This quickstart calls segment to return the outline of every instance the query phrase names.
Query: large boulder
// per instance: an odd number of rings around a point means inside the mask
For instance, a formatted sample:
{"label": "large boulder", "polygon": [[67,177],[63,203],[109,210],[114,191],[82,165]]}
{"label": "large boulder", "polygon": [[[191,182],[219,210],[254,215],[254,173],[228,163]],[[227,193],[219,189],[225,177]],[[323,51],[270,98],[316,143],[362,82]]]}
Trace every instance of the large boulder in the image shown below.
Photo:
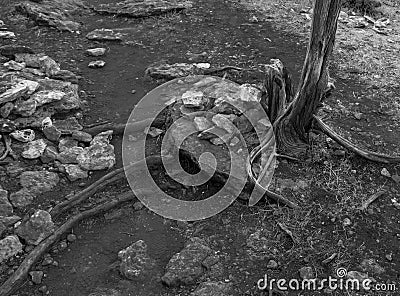
{"label": "large boulder", "polygon": [[232,283],[218,282],[203,282],[197,287],[195,291],[190,294],[190,296],[226,296],[231,295],[232,287]]}

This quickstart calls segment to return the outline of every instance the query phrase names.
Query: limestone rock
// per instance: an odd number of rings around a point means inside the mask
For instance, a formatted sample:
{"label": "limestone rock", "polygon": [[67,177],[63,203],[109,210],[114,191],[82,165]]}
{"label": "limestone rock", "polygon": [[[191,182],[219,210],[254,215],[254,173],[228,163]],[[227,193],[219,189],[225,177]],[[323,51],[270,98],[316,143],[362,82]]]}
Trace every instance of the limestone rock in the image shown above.
{"label": "limestone rock", "polygon": [[20,13],[30,18],[38,24],[41,25],[45,25],[57,28],[58,30],[63,31],[75,32],[79,30],[80,24],[76,22],[71,19],[71,14],[75,12],[79,9],[85,7],[81,1],[77,0],[67,0],[69,1],[61,0],[63,1],[57,0],[49,1],[43,0],[45,1],[39,1],[42,3],[36,3],[28,1],[21,2],[15,5],[15,10]]}
{"label": "limestone rock", "polygon": [[81,169],[78,165],[70,164],[65,164],[67,165],[63,165],[64,169],[67,174],[68,179],[72,182],[77,180],[80,179],[84,179],[88,178],[88,172],[84,170]]}
{"label": "limestone rock", "polygon": [[9,199],[13,206],[19,209],[23,209],[24,208],[32,203],[35,196],[25,188],[13,193],[11,193]]}
{"label": "limestone rock", "polygon": [[62,132],[58,130],[56,126],[52,125],[50,126],[46,126],[48,127],[43,128],[43,132],[45,136],[49,141],[56,142],[60,139]]}
{"label": "limestone rock", "polygon": [[211,249],[207,245],[204,241],[198,238],[192,238],[187,244],[183,250],[172,257],[166,267],[166,272],[161,279],[163,283],[170,287],[175,286],[192,284],[204,274],[204,268],[202,263],[207,257],[213,253]]}
{"label": "limestone rock", "polygon": [[121,294],[118,290],[105,288],[97,288],[94,292],[89,294],[89,296],[121,296]]}
{"label": "limestone rock", "polygon": [[28,220],[24,221],[17,227],[15,231],[18,236],[24,239],[27,243],[35,245],[39,244],[43,240],[54,232],[55,226],[53,222],[49,213],[43,210],[38,210],[30,216]]}
{"label": "limestone rock", "polygon": [[33,141],[35,138],[35,132],[31,129],[25,129],[23,130],[15,131],[10,134],[10,136],[14,138],[15,140],[26,143],[29,142]]}
{"label": "limestone rock", "polygon": [[6,118],[10,115],[11,112],[14,108],[14,104],[12,102],[8,102],[4,104],[0,109],[0,113],[1,117]]}
{"label": "limestone rock", "polygon": [[112,131],[106,131],[101,133],[100,133],[93,138],[89,147],[84,148],[84,151],[77,158],[78,162],[82,169],[87,170],[99,170],[108,169],[114,166],[116,162],[114,150],[114,146],[108,143],[111,139]]}
{"label": "limestone rock", "polygon": [[21,252],[22,252],[22,247],[23,247],[17,236],[13,235],[12,236],[8,236],[1,240],[0,241],[0,263]]}
{"label": "limestone rock", "polygon": [[9,200],[8,199],[8,191],[4,190],[5,189],[0,189],[0,216],[8,216],[12,215],[13,211],[13,208]]}
{"label": "limestone rock", "polygon": [[63,152],[65,150],[76,147],[78,146],[78,142],[70,137],[65,137],[67,138],[62,138],[59,142],[59,143],[58,147],[60,152]]}
{"label": "limestone rock", "polygon": [[76,130],[72,132],[72,139],[76,140],[80,142],[89,143],[91,142],[93,138],[92,137],[90,134],[82,131],[81,131]]}
{"label": "limestone rock", "polygon": [[104,63],[106,62],[101,60],[97,60],[95,61],[91,61],[88,65],[89,68],[100,68],[104,67],[106,63]]}
{"label": "limestone rock", "polygon": [[30,272],[29,273],[29,274],[33,283],[37,285],[41,284],[42,283],[43,275],[44,277],[44,272],[42,271],[32,271]]}
{"label": "limestone rock", "polygon": [[45,141],[42,139],[38,139],[40,140],[35,140],[28,143],[21,155],[22,155],[23,158],[30,159],[35,159],[40,157],[44,152],[47,145]]}
{"label": "limestone rock", "polygon": [[89,56],[93,56],[95,57],[104,55],[106,51],[106,48],[94,48],[92,49],[87,49],[86,52]]}
{"label": "limestone rock", "polygon": [[118,254],[118,258],[121,260],[120,266],[120,270],[121,274],[127,278],[132,280],[140,276],[142,276],[152,268],[155,264],[153,260],[148,256],[147,251],[147,247],[146,243],[142,240],[138,240],[138,241],[134,243],[125,249],[121,250]]}
{"label": "limestone rock", "polygon": [[109,14],[119,16],[129,17],[136,18],[146,17],[174,12],[178,12],[185,9],[192,7],[192,1],[174,1],[156,0],[144,1],[138,2],[134,0],[125,0],[125,1],[107,4],[102,4],[95,8],[96,11],[102,14]]}
{"label": "limestone rock", "polygon": [[232,283],[218,282],[203,282],[197,287],[195,291],[190,294],[190,296],[226,296],[231,295],[232,289]]}
{"label": "limestone rock", "polygon": [[122,41],[124,34],[116,30],[110,29],[96,29],[96,30],[89,32],[86,36],[86,38],[90,40],[103,41]]}
{"label": "limestone rock", "polygon": [[64,164],[78,164],[78,162],[77,157],[85,150],[81,147],[70,147],[72,148],[67,148],[57,155],[57,160]]}
{"label": "limestone rock", "polygon": [[48,163],[52,162],[57,159],[58,153],[56,148],[52,146],[47,146],[43,154],[41,155],[40,160],[44,163]]}
{"label": "limestone rock", "polygon": [[78,131],[83,129],[83,128],[79,123],[75,117],[69,117],[69,118],[64,120],[60,120],[54,121],[53,125],[64,134],[71,134],[75,131]]}
{"label": "limestone rock", "polygon": [[20,184],[30,192],[35,195],[50,191],[57,185],[59,181],[59,177],[56,173],[52,172],[44,171],[25,171],[20,176]]}

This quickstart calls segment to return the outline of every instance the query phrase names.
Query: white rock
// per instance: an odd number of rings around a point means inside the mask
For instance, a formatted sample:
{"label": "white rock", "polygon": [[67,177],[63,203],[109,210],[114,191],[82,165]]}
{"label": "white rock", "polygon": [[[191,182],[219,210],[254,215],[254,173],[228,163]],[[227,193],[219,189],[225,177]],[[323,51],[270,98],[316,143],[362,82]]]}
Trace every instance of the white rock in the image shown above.
{"label": "white rock", "polygon": [[8,68],[10,70],[20,71],[24,69],[26,66],[26,64],[24,63],[20,63],[13,61],[15,60],[11,60],[9,61],[5,63],[4,62],[4,66]]}
{"label": "white rock", "polygon": [[106,61],[98,60],[96,61],[91,61],[88,65],[89,68],[100,68],[104,67],[106,63],[104,62]]}
{"label": "white rock", "polygon": [[22,248],[23,246],[16,235],[12,235],[4,238],[5,239],[0,240],[0,263],[21,252],[22,252]]}
{"label": "white rock", "polygon": [[28,144],[25,150],[21,154],[23,158],[30,159],[35,159],[40,157],[44,152],[47,145],[43,139],[39,139],[28,143]]}
{"label": "white rock", "polygon": [[0,38],[5,39],[11,39],[16,37],[14,32],[8,31],[0,31]]}
{"label": "white rock", "polygon": [[35,138],[35,132],[31,129],[25,129],[23,130],[15,131],[10,134],[15,140],[26,143],[29,142],[33,141]]}
{"label": "white rock", "polygon": [[383,168],[381,171],[381,175],[386,177],[391,178],[391,174],[390,173],[386,168]]}
{"label": "white rock", "polygon": [[87,49],[86,52],[89,56],[95,56],[95,57],[104,55],[106,51],[106,48],[94,48],[92,49]]}

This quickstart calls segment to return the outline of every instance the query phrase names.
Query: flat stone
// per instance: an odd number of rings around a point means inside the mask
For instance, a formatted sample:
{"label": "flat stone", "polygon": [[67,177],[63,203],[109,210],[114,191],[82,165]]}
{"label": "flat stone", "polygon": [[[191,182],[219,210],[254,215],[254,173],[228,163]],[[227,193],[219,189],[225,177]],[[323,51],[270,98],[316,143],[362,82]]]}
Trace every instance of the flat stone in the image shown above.
{"label": "flat stone", "polygon": [[31,204],[33,201],[35,196],[28,190],[28,189],[24,188],[14,193],[11,193],[9,199],[13,206],[19,209],[23,209],[27,206]]}
{"label": "flat stone", "polygon": [[64,167],[64,168],[68,178],[71,182],[73,182],[79,179],[87,179],[88,177],[88,172],[80,168],[79,165],[70,164],[66,164],[62,166]]}
{"label": "flat stone", "polygon": [[10,88],[4,92],[0,94],[0,104],[4,104],[3,103],[15,101],[16,99],[20,98],[25,95],[28,95],[37,89],[39,85],[39,83],[33,81],[25,80],[21,80],[16,83]]}
{"label": "flat stone", "polygon": [[57,185],[59,181],[59,177],[57,173],[47,171],[43,170],[44,171],[29,171],[23,172],[20,176],[20,184],[30,192],[36,195],[46,192],[50,191]]}
{"label": "flat stone", "polygon": [[25,129],[23,130],[15,131],[10,134],[10,136],[14,138],[16,140],[25,143],[33,141],[35,138],[35,132],[31,129]]}
{"label": "flat stone", "polygon": [[203,117],[195,117],[194,120],[194,122],[198,131],[203,131],[208,129],[212,127],[213,125],[207,118]]}
{"label": "flat stone", "polygon": [[28,243],[34,245],[38,245],[42,241],[54,232],[55,226],[51,218],[51,215],[46,211],[42,210],[38,210],[32,214],[28,220],[24,221],[15,229],[15,233],[20,237],[24,239]]}
{"label": "flat stone", "polygon": [[27,117],[32,116],[36,111],[37,106],[37,102],[34,100],[30,98],[27,100],[21,100],[16,102],[14,108],[14,113],[17,114]]}
{"label": "flat stone", "polygon": [[83,128],[75,117],[69,117],[69,118],[64,120],[60,120],[54,121],[53,125],[64,134],[72,134],[72,132],[82,130]]}
{"label": "flat stone", "polygon": [[109,144],[99,144],[97,143],[88,147],[84,148],[84,151],[77,158],[79,164],[82,169],[87,170],[100,170],[109,169],[115,165],[116,161],[115,156],[114,149],[113,145]]}
{"label": "flat stone", "polygon": [[59,142],[58,149],[59,147],[60,152],[64,152],[63,151],[71,148],[78,147],[78,141],[75,140],[70,137],[65,137],[67,138],[62,138]]}
{"label": "flat stone", "polygon": [[30,159],[35,159],[40,157],[44,152],[47,145],[45,141],[42,139],[37,139],[39,140],[35,140],[28,143],[21,155],[22,155],[23,158]]}
{"label": "flat stone", "polygon": [[60,130],[58,130],[56,126],[52,125],[43,128],[43,132],[46,138],[50,141],[54,142],[58,142],[62,134]]}
{"label": "flat stone", "polygon": [[13,214],[13,208],[9,200],[8,199],[8,191],[4,190],[5,189],[0,189],[0,216],[9,216]]}
{"label": "flat stone", "polygon": [[86,7],[84,5],[81,1],[77,0],[61,1],[63,0],[53,0],[51,1],[45,1],[40,3],[36,3],[28,1],[17,3],[15,6],[15,10],[20,13],[30,18],[34,21],[39,25],[44,25],[48,26],[53,27],[61,31],[78,32],[81,26],[78,22],[76,22],[71,19],[71,15],[75,12]]}
{"label": "flat stone", "polygon": [[48,90],[44,90],[34,93],[31,97],[31,99],[35,100],[37,102],[37,106],[42,106],[42,105],[58,101],[62,100],[65,95],[67,95],[63,92],[58,90],[52,90],[54,91]]}
{"label": "flat stone", "polygon": [[166,272],[161,279],[164,284],[170,287],[173,287],[181,285],[187,285],[195,283],[204,273],[204,268],[202,263],[209,255],[213,254],[212,250],[210,249],[204,241],[198,238],[192,238],[186,245],[184,249],[180,252],[174,255],[170,260],[166,267]]}
{"label": "flat stone", "polygon": [[81,147],[70,147],[72,148],[67,148],[57,155],[57,160],[64,164],[78,164],[78,162],[77,157],[85,150]]}
{"label": "flat stone", "polygon": [[11,113],[11,112],[14,108],[14,104],[12,102],[8,102],[4,104],[0,109],[0,114],[2,118],[7,118]]}
{"label": "flat stone", "polygon": [[93,292],[88,295],[91,296],[120,296],[122,295],[118,290],[106,288],[98,288]]}
{"label": "flat stone", "polygon": [[204,282],[199,285],[194,292],[191,293],[190,296],[226,296],[231,295],[232,291],[232,288],[233,284],[231,283],[226,283],[221,281],[219,282],[215,282],[209,281],[211,282]]}
{"label": "flat stone", "polygon": [[4,224],[7,227],[12,226],[16,223],[21,220],[21,217],[14,215],[6,217],[4,216],[0,216],[0,222]]}
{"label": "flat stone", "polygon": [[139,240],[131,245],[125,249],[119,251],[118,256],[120,260],[120,273],[127,278],[132,280],[144,275],[154,266],[155,262],[148,256],[147,251],[147,245],[143,240]]}
{"label": "flat stone", "polygon": [[32,271],[30,272],[29,273],[29,274],[33,283],[37,285],[41,284],[42,283],[43,275],[44,277],[44,272],[42,271]]}
{"label": "flat stone", "polygon": [[4,45],[0,47],[0,54],[6,57],[11,59],[15,59],[15,55],[17,54],[24,53],[28,53],[33,54],[34,52],[32,49],[26,46],[16,45],[11,44],[9,45]]}
{"label": "flat stone", "polygon": [[0,38],[5,39],[12,39],[16,37],[14,32],[8,31],[0,31]]}
{"label": "flat stone", "polygon": [[57,159],[58,153],[57,149],[55,147],[51,146],[47,146],[43,154],[41,155],[40,160],[44,163],[48,163],[52,162]]}
{"label": "flat stone", "polygon": [[125,1],[107,4],[101,4],[94,9],[99,13],[104,14],[109,14],[119,16],[136,18],[147,17],[174,12],[178,12],[182,10],[187,9],[192,7],[192,1],[173,1],[155,0],[151,0],[140,2],[133,0],[127,0]]}
{"label": "flat stone", "polygon": [[89,56],[93,56],[95,57],[104,55],[106,51],[106,48],[94,48],[92,49],[87,49],[86,52]]}
{"label": "flat stone", "polygon": [[23,70],[26,66],[26,64],[24,63],[19,63],[13,60],[11,60],[6,63],[4,63],[4,66],[8,68],[10,70],[19,71]]}
{"label": "flat stone", "polygon": [[72,139],[76,140],[80,142],[89,143],[92,141],[93,137],[88,133],[82,131],[78,131],[76,130],[72,132]]}
{"label": "flat stone", "polygon": [[95,61],[91,61],[88,65],[89,68],[100,68],[104,67],[106,63],[104,63],[106,62],[101,60],[97,60]]}
{"label": "flat stone", "polygon": [[12,257],[21,252],[22,252],[22,248],[23,246],[16,235],[12,235],[4,238],[5,239],[0,240],[0,263]]}
{"label": "flat stone", "polygon": [[113,132],[112,130],[108,130],[100,133],[93,137],[92,141],[90,143],[91,145],[98,144],[109,144],[112,138]]}
{"label": "flat stone", "polygon": [[115,30],[109,29],[97,29],[90,32],[86,35],[86,38],[90,40],[103,41],[122,41],[124,34]]}

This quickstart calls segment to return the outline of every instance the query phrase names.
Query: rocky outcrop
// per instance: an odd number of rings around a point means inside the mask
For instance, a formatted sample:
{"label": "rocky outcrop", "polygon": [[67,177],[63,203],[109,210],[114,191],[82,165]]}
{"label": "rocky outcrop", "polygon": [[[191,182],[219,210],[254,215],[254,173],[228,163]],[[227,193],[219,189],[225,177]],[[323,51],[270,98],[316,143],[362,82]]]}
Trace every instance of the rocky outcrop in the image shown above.
{"label": "rocky outcrop", "polygon": [[28,17],[34,21],[39,25],[44,25],[56,28],[61,31],[75,32],[79,30],[81,26],[79,23],[73,20],[73,14],[78,11],[86,8],[82,1],[78,0],[45,0],[38,3],[26,1],[16,4],[15,9],[18,12]]}
{"label": "rocky outcrop", "polygon": [[118,2],[107,4],[102,4],[94,8],[95,11],[101,14],[109,14],[119,16],[134,18],[140,18],[154,16],[174,12],[178,12],[192,7],[192,1],[176,1],[154,0],[140,1],[140,2],[133,0],[125,0],[127,1]]}

